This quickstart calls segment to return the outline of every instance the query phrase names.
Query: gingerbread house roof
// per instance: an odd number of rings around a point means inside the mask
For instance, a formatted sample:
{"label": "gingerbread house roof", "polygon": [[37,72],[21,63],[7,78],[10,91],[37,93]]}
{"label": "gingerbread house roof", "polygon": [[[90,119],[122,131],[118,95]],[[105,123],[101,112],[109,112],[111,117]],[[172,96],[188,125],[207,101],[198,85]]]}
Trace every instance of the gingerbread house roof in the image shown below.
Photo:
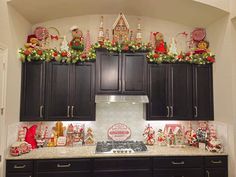
{"label": "gingerbread house roof", "polygon": [[120,13],[117,18],[114,24],[113,25],[112,29],[116,29],[115,28],[117,25],[120,19],[123,18],[125,24],[128,29],[129,29],[129,25],[127,20],[124,14],[122,13]]}

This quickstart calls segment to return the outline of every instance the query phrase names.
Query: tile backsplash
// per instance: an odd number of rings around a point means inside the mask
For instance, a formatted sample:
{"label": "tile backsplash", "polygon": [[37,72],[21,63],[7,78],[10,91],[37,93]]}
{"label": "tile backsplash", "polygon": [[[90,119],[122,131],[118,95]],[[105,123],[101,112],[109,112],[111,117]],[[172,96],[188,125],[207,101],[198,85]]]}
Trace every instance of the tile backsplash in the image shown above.
{"label": "tile backsplash", "polygon": [[[165,124],[172,124],[179,123],[183,125],[186,129],[189,125],[189,121],[146,121],[144,118],[144,104],[120,103],[109,103],[111,104],[104,103],[100,103],[96,105],[96,121],[87,121],[73,122],[74,123],[85,124],[85,127],[91,127],[94,131],[94,135],[95,141],[103,141],[107,140],[107,130],[113,125],[117,123],[122,123],[127,125],[131,130],[131,138],[129,139],[136,140],[143,140],[143,132],[145,127],[149,124],[153,127],[156,132],[160,129],[164,129]],[[213,121],[208,124],[214,124],[217,130],[218,137],[222,140],[226,147],[227,141],[227,125],[220,122]],[[9,146],[16,141],[18,124],[8,126],[8,146]],[[198,126],[198,121],[192,121],[193,128]],[[55,122],[47,122],[48,126],[51,127],[55,125]],[[62,122],[65,126],[72,122]],[[25,124],[24,122],[19,124]],[[33,124],[32,122],[27,124]]]}

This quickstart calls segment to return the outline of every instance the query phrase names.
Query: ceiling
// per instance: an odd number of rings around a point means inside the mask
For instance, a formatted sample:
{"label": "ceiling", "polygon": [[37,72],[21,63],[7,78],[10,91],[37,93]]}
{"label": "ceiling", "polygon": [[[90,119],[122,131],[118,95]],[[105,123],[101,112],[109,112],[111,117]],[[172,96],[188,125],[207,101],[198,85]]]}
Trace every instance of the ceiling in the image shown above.
{"label": "ceiling", "polygon": [[145,16],[167,20],[182,24],[189,26],[200,26],[204,27],[222,17],[227,14],[227,12],[211,6],[207,5],[191,0],[96,0],[98,1],[92,0],[8,0],[8,4],[12,6],[27,19],[30,23],[35,24],[47,21],[65,17],[79,16],[83,15],[102,14],[117,14],[122,11],[126,15]]}

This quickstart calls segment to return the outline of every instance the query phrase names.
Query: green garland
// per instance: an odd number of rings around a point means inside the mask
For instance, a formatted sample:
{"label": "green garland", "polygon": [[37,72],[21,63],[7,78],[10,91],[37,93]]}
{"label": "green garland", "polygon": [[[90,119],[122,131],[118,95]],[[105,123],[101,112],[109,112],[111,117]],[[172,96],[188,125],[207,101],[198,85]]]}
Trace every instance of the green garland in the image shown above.
{"label": "green garland", "polygon": [[23,48],[19,49],[19,57],[22,62],[39,61],[45,61],[49,62],[52,61],[56,61],[64,63],[69,63],[88,62],[96,60],[96,49],[105,49],[111,52],[118,52],[116,53],[125,52],[147,52],[147,61],[150,63],[178,63],[180,62],[196,64],[206,64],[215,62],[215,55],[214,55],[207,51],[194,52],[190,52],[185,54],[182,53],[178,55],[171,55],[163,53],[156,53],[149,43],[138,42],[132,41],[125,41],[121,43],[106,40],[103,42],[99,42],[94,44],[88,52],[83,51],[79,50],[75,50],[70,47],[69,51],[64,51],[52,49],[45,49],[45,50],[34,48],[23,49]]}
{"label": "green garland", "polygon": [[94,47],[92,47],[88,52],[76,50],[74,50],[70,48],[69,51],[64,51],[52,49],[47,49],[43,50],[39,49],[19,49],[18,54],[19,52],[19,57],[22,62],[41,61],[45,61],[49,62],[52,61],[56,61],[64,63],[70,63],[87,62],[94,61],[96,58],[96,53]]}
{"label": "green garland", "polygon": [[150,44],[148,43],[139,42],[133,41],[125,41],[121,43],[107,40],[103,41],[105,42],[99,42],[95,43],[94,47],[95,49],[99,49],[102,48],[107,50],[111,52],[119,52],[117,53],[124,52],[147,52],[153,50]]}
{"label": "green garland", "polygon": [[191,52],[184,54],[182,53],[178,55],[172,55],[160,53],[157,53],[153,51],[152,51],[147,54],[147,61],[150,63],[158,63],[156,64],[165,63],[184,63],[201,64],[205,64],[214,63],[215,61],[215,55],[211,54],[210,52],[196,53]]}

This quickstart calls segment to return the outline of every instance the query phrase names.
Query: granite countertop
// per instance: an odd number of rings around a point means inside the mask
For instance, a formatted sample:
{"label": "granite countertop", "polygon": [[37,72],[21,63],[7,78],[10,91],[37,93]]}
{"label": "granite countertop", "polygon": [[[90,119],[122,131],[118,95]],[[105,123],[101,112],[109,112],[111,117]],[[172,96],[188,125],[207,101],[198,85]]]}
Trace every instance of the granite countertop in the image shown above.
{"label": "granite countertop", "polygon": [[36,149],[27,154],[22,155],[20,156],[14,157],[9,154],[6,157],[7,160],[17,160],[38,159],[50,159],[71,158],[92,158],[113,157],[138,157],[165,156],[208,156],[227,155],[227,153],[214,153],[203,150],[196,148],[190,147],[188,146],[184,148],[180,148],[162,147],[156,145],[152,146],[147,146],[149,151],[140,153],[122,154],[95,154],[95,146],[91,146],[71,147],[48,147]]}

